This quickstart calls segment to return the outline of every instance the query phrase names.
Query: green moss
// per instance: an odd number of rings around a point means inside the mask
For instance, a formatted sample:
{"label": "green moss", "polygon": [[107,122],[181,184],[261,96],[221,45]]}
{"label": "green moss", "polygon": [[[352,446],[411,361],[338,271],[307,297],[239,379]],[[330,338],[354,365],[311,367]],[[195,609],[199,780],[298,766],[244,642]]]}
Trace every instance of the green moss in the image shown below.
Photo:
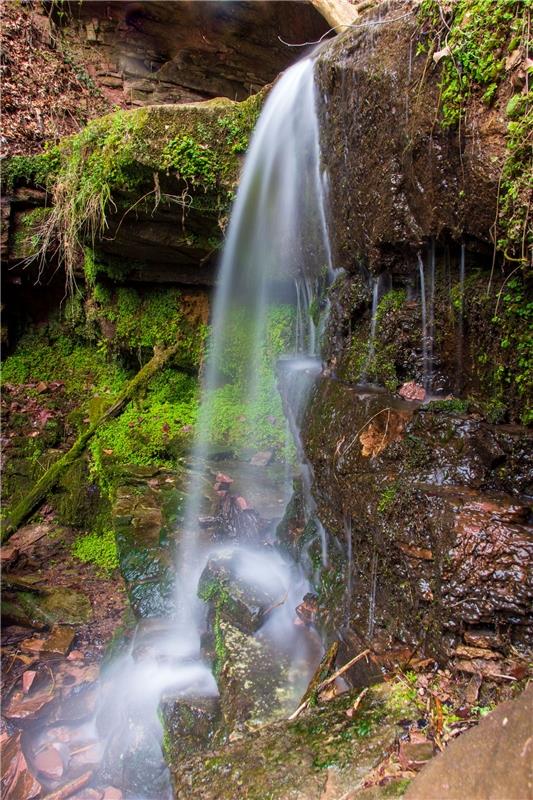
{"label": "green moss", "polygon": [[22,213],[19,219],[18,229],[13,238],[11,249],[11,256],[15,259],[30,259],[39,254],[43,245],[43,241],[45,225],[50,213],[50,209],[41,207],[38,207]]}
{"label": "green moss", "polygon": [[[63,140],[40,156],[11,159],[4,172],[6,184],[11,189],[22,181],[45,186],[52,193],[53,209],[49,221],[49,231],[57,235],[62,247],[61,256],[69,275],[83,259],[83,242],[94,242],[105,230],[109,211],[126,210],[141,203],[152,208],[160,202],[180,202],[184,208],[193,205],[218,215],[227,213],[239,172],[238,153],[244,149],[256,120],[263,95],[239,103],[212,101],[175,108],[162,106],[115,112],[91,121],[77,134]],[[174,173],[182,183],[169,198],[161,193],[158,173]],[[189,184],[199,188],[203,197],[186,195]],[[86,270],[94,275],[93,267],[84,256]]]}
{"label": "green moss", "polygon": [[64,385],[64,389],[68,397],[74,400],[87,398],[87,392],[98,387],[98,391],[113,394],[123,385],[128,373],[116,360],[106,358],[105,354],[97,350],[88,343],[82,343],[64,333],[57,322],[53,322],[47,326],[39,329],[30,329],[20,340],[14,353],[6,358],[2,366],[2,381],[16,385],[34,382],[61,381]]}
{"label": "green moss", "polygon": [[463,414],[468,412],[469,408],[469,401],[464,399],[454,398],[446,400],[439,400],[433,401],[427,406],[428,410],[446,413],[454,413]]}
{"label": "green moss", "polygon": [[107,530],[101,536],[93,533],[81,536],[76,539],[72,546],[72,553],[79,560],[85,563],[91,563],[98,567],[103,573],[110,573],[119,567],[118,553],[114,533],[112,530]]}
{"label": "green moss", "polygon": [[396,498],[398,491],[398,487],[395,483],[385,488],[381,493],[378,501],[377,508],[378,512],[383,513],[387,512],[394,502]]}
{"label": "green moss", "polygon": [[157,466],[175,467],[178,458],[190,444],[193,427],[196,421],[198,404],[198,387],[196,378],[167,368],[152,381],[143,397],[129,404],[120,416],[107,422],[97,432],[90,445],[90,467],[92,477],[106,493],[110,492],[113,482],[113,476],[119,465]]}
{"label": "green moss", "polygon": [[204,342],[207,331],[206,326],[196,320],[192,323],[184,313],[181,292],[173,288],[157,288],[141,291],[128,287],[121,287],[110,289],[97,283],[94,287],[88,311],[90,319],[94,321],[105,320],[113,324],[113,337],[102,341],[112,350],[128,349],[133,351],[160,346],[172,345],[179,342],[180,347],[175,360],[183,366],[198,367],[203,357]]}
{"label": "green moss", "polygon": [[[476,97],[489,106],[498,98],[506,73],[506,58],[520,49],[525,58],[528,48],[530,0],[459,0],[445,8],[436,0],[424,0],[419,11],[423,32],[429,36],[429,52],[442,51],[444,47],[450,51],[441,60],[440,103],[441,121],[444,128],[458,127],[471,99]],[[528,265],[528,235],[528,221],[531,162],[530,134],[532,123],[531,101],[533,93],[522,94],[520,86],[507,83],[515,94],[510,98],[506,97],[506,112],[510,120],[507,133],[506,154],[500,181],[497,240],[498,247],[510,262],[518,259],[523,266]]]}
{"label": "green moss", "polygon": [[30,184],[43,188],[47,188],[51,185],[58,170],[60,162],[59,153],[56,148],[52,146],[40,154],[25,156],[14,156],[3,161],[1,175],[2,188],[6,193],[10,192],[19,184]]}
{"label": "green moss", "polygon": [[275,364],[280,354],[287,351],[293,335],[294,309],[289,306],[281,305],[270,310],[267,322],[265,341],[259,363],[259,380],[255,397],[250,401],[246,366],[250,363],[251,351],[254,341],[254,320],[243,310],[232,316],[231,325],[225,340],[225,345],[218,354],[217,366],[221,374],[229,381],[213,391],[206,399],[205,426],[210,440],[219,445],[229,447],[237,451],[248,448],[265,449],[275,449],[291,458],[292,450],[285,454],[286,441],[285,422],[281,400],[277,387]]}

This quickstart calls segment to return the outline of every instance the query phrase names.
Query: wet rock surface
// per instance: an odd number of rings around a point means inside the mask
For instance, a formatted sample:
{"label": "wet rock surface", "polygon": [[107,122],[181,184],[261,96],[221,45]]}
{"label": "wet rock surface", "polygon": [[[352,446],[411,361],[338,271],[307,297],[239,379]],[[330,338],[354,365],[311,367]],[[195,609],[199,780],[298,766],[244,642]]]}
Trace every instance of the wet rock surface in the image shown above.
{"label": "wet rock surface", "polygon": [[244,566],[238,550],[230,550],[211,557],[208,561],[199,581],[198,592],[200,598],[210,603],[213,610],[223,619],[248,634],[253,634],[261,627],[270,611],[283,600],[283,596],[277,597],[252,583],[240,574]]}
{"label": "wet rock surface", "polygon": [[[349,386],[326,378],[316,387],[306,419],[305,446],[315,470],[315,492],[319,514],[328,531],[344,544],[350,535],[352,553],[357,554],[350,565],[344,557],[336,555],[325,575],[321,600],[325,625],[341,625],[342,613],[349,615],[350,627],[364,639],[386,629],[390,645],[395,637],[449,657],[462,632],[489,628],[517,647],[527,647],[531,637],[530,597],[532,592],[527,566],[531,559],[532,535],[527,504],[516,486],[514,496],[508,491],[517,453],[522,451],[522,441],[474,417],[430,411],[432,407],[400,402],[386,392]],[[351,570],[350,595],[346,591],[346,579]],[[402,417],[401,427],[394,427],[392,420]],[[332,421],[326,428],[321,422],[325,417]]]}
{"label": "wet rock surface", "polygon": [[435,110],[438,106],[438,82],[422,80],[427,67],[425,55],[414,55],[412,41],[417,28],[416,11],[405,19],[405,5],[397,1],[379,9],[380,24],[348,32],[323,49],[318,61],[318,80],[321,92],[329,101],[323,105],[322,145],[331,179],[331,206],[335,224],[332,236],[336,263],[357,273],[361,261],[378,272],[386,266],[406,264],[426,237],[438,235],[443,229],[462,231],[488,243],[489,231],[494,217],[498,170],[504,151],[505,126],[501,115],[479,113],[476,135],[469,131],[460,142],[459,135],[442,132],[435,123]]}
{"label": "wet rock surface", "polygon": [[132,609],[138,618],[160,617],[172,610],[175,575],[173,557],[173,541],[169,536],[174,518],[182,503],[182,493],[175,487],[179,476],[168,471],[148,468],[135,468],[117,488],[112,513],[112,520],[118,548],[120,569],[125,580]]}

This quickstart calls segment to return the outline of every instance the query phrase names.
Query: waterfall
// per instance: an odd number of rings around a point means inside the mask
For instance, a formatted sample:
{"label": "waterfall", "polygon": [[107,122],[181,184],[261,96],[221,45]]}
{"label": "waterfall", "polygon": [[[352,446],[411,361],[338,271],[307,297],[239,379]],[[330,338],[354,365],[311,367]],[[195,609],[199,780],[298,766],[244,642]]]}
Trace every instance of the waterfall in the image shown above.
{"label": "waterfall", "polygon": [[460,251],[459,272],[459,279],[460,283],[459,290],[459,300],[460,304],[459,311],[459,321],[457,341],[457,373],[456,378],[457,384],[456,391],[460,392],[461,388],[463,369],[463,347],[464,325],[464,294],[465,272],[465,244],[462,242]]}
{"label": "waterfall", "polygon": [[[261,352],[266,330],[268,312],[274,298],[289,292],[289,284],[296,280],[296,330],[297,348],[314,354],[316,348],[316,328],[308,313],[313,300],[312,283],[322,269],[331,270],[331,256],[326,224],[325,191],[320,166],[319,128],[315,105],[314,61],[305,59],[286,71],[270,93],[259,120],[248,151],[224,246],[213,310],[211,340],[193,460],[200,467],[207,459],[213,434],[212,391],[222,384],[221,369],[225,355],[231,345],[232,325],[237,318],[249,326],[249,341],[240,366],[245,386],[244,402],[251,405],[259,390]],[[196,597],[196,587],[206,554],[199,535],[198,518],[201,514],[204,485],[202,477],[196,477],[189,487],[181,542],[178,552],[178,628],[194,649],[198,649],[203,607]]]}

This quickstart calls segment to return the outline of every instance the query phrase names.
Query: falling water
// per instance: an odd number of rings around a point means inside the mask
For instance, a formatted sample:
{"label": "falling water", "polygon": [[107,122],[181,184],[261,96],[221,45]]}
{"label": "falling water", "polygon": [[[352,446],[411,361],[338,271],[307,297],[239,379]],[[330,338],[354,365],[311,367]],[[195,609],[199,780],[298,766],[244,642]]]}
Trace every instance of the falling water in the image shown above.
{"label": "falling water", "polygon": [[421,314],[422,312],[422,338],[423,360],[423,382],[424,388],[428,389],[429,363],[427,333],[427,312],[426,299],[425,276],[424,264],[420,253],[418,253],[418,260],[420,284]]}
{"label": "falling water", "polygon": [[461,391],[461,384],[463,368],[463,347],[464,325],[464,293],[465,271],[465,243],[461,244],[459,269],[460,291],[459,327],[457,341],[457,374],[456,378],[457,382],[457,391]]}
{"label": "falling water", "polygon": [[367,379],[368,370],[372,367],[372,363],[375,355],[375,345],[377,325],[377,311],[379,299],[380,285],[380,276],[372,279],[372,304],[371,317],[370,332],[367,355],[361,376],[361,380],[364,384]]}
{"label": "falling water", "polygon": [[370,585],[368,620],[367,632],[369,640],[373,637],[375,624],[375,616],[378,569],[378,554],[377,549],[374,545],[371,564]]}
{"label": "falling water", "polygon": [[348,622],[350,617],[352,593],[352,519],[350,514],[344,514],[344,528],[346,544],[346,555],[347,559],[346,572],[345,615],[346,622]]}
{"label": "falling water", "polygon": [[[265,334],[268,310],[273,302],[274,290],[300,277],[297,293],[297,326],[300,318],[299,345],[304,348],[303,324],[312,300],[311,281],[323,267],[331,269],[331,257],[326,225],[324,190],[320,168],[319,128],[315,105],[315,89],[312,59],[305,59],[288,70],[270,93],[257,125],[247,156],[228,230],[214,303],[210,351],[193,460],[198,465],[206,461],[213,436],[213,419],[210,398],[214,389],[221,384],[221,364],[230,346],[234,319],[242,319],[250,331],[248,346],[241,365],[245,386],[244,405],[250,405],[257,396],[262,347]],[[205,557],[200,540],[197,521],[202,507],[203,482],[196,478],[189,489],[181,544],[178,555],[178,587],[179,627],[187,638],[194,636],[197,643],[201,626],[203,609],[196,597],[196,587]],[[311,353],[316,349],[314,322],[309,327],[307,347]]]}
{"label": "falling water", "polygon": [[428,340],[428,370],[426,374],[426,390],[431,390],[433,381],[433,362],[434,332],[435,304],[435,270],[436,264],[435,245],[435,241],[432,239],[429,249],[429,293],[428,326],[427,336]]}

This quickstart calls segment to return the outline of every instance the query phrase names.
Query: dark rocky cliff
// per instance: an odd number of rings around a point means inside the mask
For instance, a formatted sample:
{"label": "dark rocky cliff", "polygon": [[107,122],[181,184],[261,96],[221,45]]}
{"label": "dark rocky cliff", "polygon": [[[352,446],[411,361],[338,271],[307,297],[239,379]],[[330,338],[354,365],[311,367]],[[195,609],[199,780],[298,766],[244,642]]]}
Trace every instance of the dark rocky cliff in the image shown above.
{"label": "dark rocky cliff", "polygon": [[[485,628],[496,647],[523,646],[531,640],[530,593],[526,566],[531,557],[532,530],[529,526],[530,434],[519,423],[528,421],[531,398],[527,314],[517,310],[527,297],[527,287],[515,263],[506,264],[494,248],[498,190],[507,153],[507,106],[519,81],[520,57],[506,63],[495,102],[488,107],[473,89],[457,129],[443,127],[439,109],[442,74],[428,54],[423,27],[415,15],[405,17],[405,5],[392,3],[372,27],[347,33],[322,49],[317,70],[323,103],[323,153],[330,180],[331,230],[336,266],[344,269],[330,290],[331,310],[325,344],[326,372],[315,388],[304,426],[304,447],[313,467],[319,516],[332,537],[331,563],[322,580],[323,619],[326,629],[343,628],[346,642],[419,646],[445,657],[459,656],[461,637]],[[407,383],[406,400],[396,394]],[[464,670],[472,669],[472,662],[461,661]]]}

